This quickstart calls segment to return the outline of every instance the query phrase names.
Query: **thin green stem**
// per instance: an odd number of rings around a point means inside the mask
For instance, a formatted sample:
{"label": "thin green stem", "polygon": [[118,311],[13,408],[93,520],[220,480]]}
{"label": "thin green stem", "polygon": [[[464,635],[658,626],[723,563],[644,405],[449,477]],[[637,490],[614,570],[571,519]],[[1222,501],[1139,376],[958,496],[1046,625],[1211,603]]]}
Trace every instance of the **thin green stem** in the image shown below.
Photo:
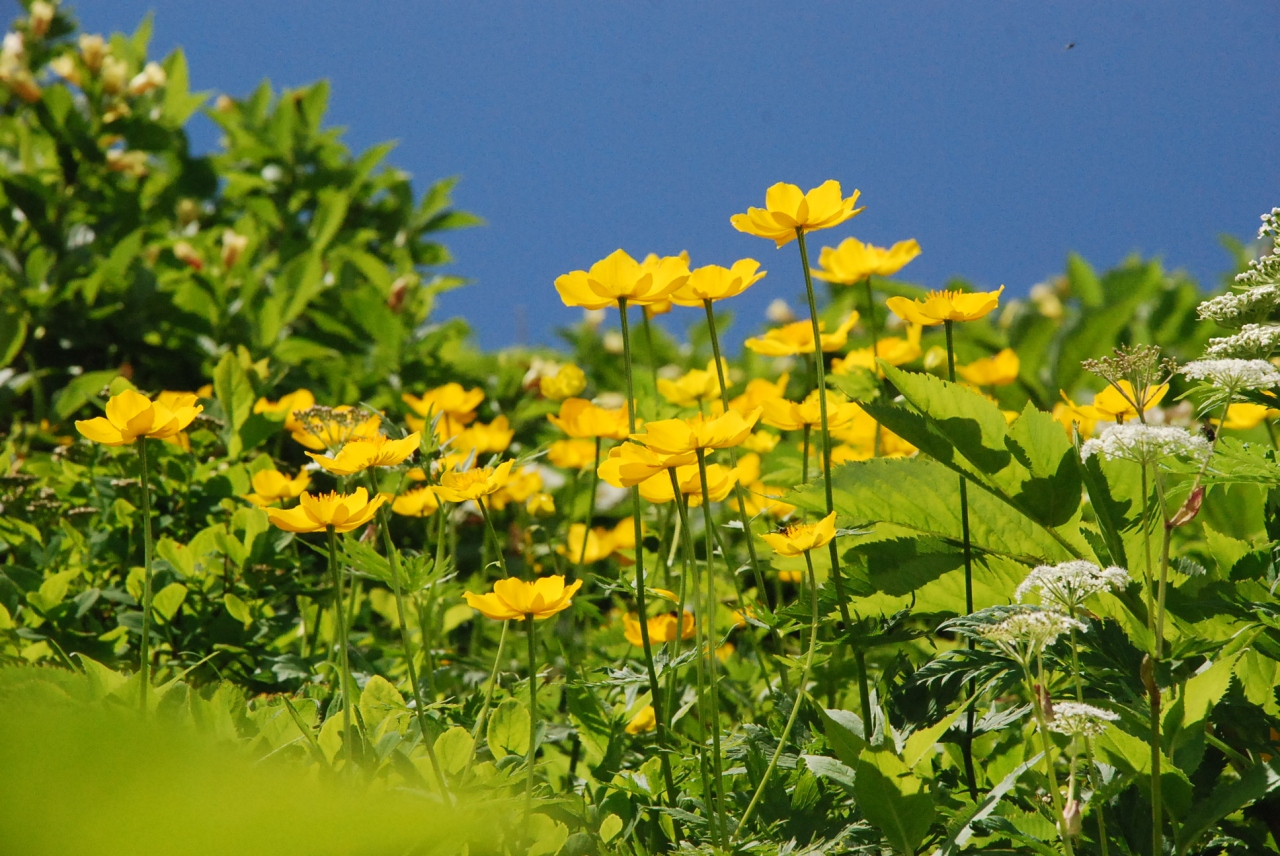
{"label": "thin green stem", "polygon": [[[595,455],[592,473],[587,515],[584,521],[584,533],[577,563],[580,567],[584,563],[588,540],[594,515],[596,495],[598,488],[598,470],[600,465],[601,445],[602,441],[600,437],[595,437]],[[577,477],[575,473],[575,482]]]}
{"label": "thin green stem", "polygon": [[331,525],[326,527],[328,546],[330,575],[334,593],[336,617],[337,644],[339,652],[339,675],[340,689],[343,699],[343,721],[344,751],[348,767],[353,762],[352,707],[353,694],[348,649],[348,633],[343,601],[343,588],[342,577],[337,557],[337,541],[335,527]]}
{"label": "thin green stem", "polygon": [[811,614],[810,637],[794,704],[769,764],[747,807],[737,828],[738,834],[746,831],[750,820],[764,793],[769,781],[777,766],[798,716],[799,710],[806,694],[806,687],[815,649],[819,622],[818,607],[817,582],[810,553],[805,551],[809,586]]}
{"label": "thin green stem", "polygon": [[[880,326],[876,315],[870,274],[863,278],[865,304],[865,311],[872,343],[873,371],[883,392],[884,380],[877,363],[880,334]],[[877,420],[874,435],[873,456],[879,457],[881,453],[882,437],[882,427]]]}
{"label": "thin green stem", "polygon": [[537,688],[536,627],[535,618],[531,613],[525,617],[528,642],[529,690],[529,708],[530,726],[525,797],[525,828],[524,841],[531,844],[530,831],[535,764],[537,748],[537,725],[538,721],[537,704]]}
{"label": "thin green stem", "polygon": [[499,671],[507,633],[510,621],[503,621],[499,641],[487,687],[483,704],[479,712],[471,733],[472,743],[462,777],[463,781],[472,768],[475,756],[480,734],[484,727],[484,723],[491,705]]}
{"label": "thin green stem", "polygon": [[138,450],[140,459],[143,520],[144,566],[142,627],[140,645],[140,702],[143,715],[147,715],[148,705],[148,694],[151,680],[150,659],[150,626],[152,607],[153,569],[153,542],[151,518],[152,514],[150,493],[149,466],[147,451],[147,437],[138,438]]}
{"label": "thin green stem", "polygon": [[1045,773],[1051,798],[1055,813],[1057,825],[1065,856],[1074,856],[1074,848],[1071,841],[1072,837],[1067,833],[1063,801],[1058,787],[1054,763],[1058,753],[1051,737],[1043,708],[1036,690],[1035,682],[1024,665],[1024,675],[1031,698],[1038,729],[1041,736],[1044,754]]}
{"label": "thin green stem", "polygon": [[642,323],[648,354],[648,361],[654,393],[654,405],[656,408],[656,398],[658,386],[658,367],[652,332],[652,328],[649,313],[642,308]]}
{"label": "thin green stem", "polygon": [[[643,650],[655,713],[662,705],[661,690],[654,662],[647,618],[647,601],[644,569],[642,507],[638,486],[632,486],[631,491],[635,547],[635,587]],[[618,298],[623,339],[629,433],[636,433],[636,404],[633,373],[627,298]],[[668,744],[666,726],[658,720],[656,738],[659,745],[662,771],[669,801],[673,807],[676,803],[677,793],[666,748]]]}
{"label": "thin green stem", "polygon": [[801,474],[802,472],[801,484],[808,484],[809,463],[811,446],[811,434],[812,426],[806,423],[803,428],[802,461]]}
{"label": "thin green stem", "polygon": [[[712,559],[714,526],[710,508],[711,503],[704,450],[699,448],[696,452],[701,485],[707,558],[706,575],[706,594],[701,619],[706,624],[707,650],[703,653],[707,657],[711,700],[712,761],[720,827],[723,835],[728,829],[725,801],[719,713],[720,709],[717,680],[716,634],[715,619],[717,610]],[[724,558],[730,574],[734,572],[726,554]]]}
{"label": "thin green stem", "polygon": [[510,576],[506,560],[503,546],[492,523],[491,513],[483,498],[478,498],[476,501],[481,510],[486,526],[498,558],[504,578]]}

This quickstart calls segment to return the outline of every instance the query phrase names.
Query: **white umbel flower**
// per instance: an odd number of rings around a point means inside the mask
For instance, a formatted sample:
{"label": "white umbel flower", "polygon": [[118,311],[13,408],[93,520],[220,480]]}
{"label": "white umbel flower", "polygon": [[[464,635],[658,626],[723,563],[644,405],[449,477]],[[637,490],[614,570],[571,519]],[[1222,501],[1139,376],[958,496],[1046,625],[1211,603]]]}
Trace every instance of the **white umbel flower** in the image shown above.
{"label": "white umbel flower", "polygon": [[1236,327],[1267,320],[1280,304],[1280,286],[1272,284],[1258,286],[1242,292],[1228,292],[1201,303],[1196,310],[1200,318],[1214,321],[1224,326]]}
{"label": "white umbel flower", "polygon": [[1247,324],[1236,334],[1229,337],[1211,338],[1205,351],[1205,357],[1214,360],[1232,358],[1253,359],[1270,355],[1280,344],[1280,324]]}
{"label": "white umbel flower", "polygon": [[1053,705],[1053,716],[1049,723],[1049,730],[1062,734],[1075,736],[1094,737],[1101,735],[1106,729],[1109,723],[1120,719],[1117,714],[1091,705],[1075,702],[1061,702]]}
{"label": "white umbel flower", "polygon": [[1169,457],[1184,457],[1199,461],[1205,460],[1211,452],[1211,446],[1205,438],[1192,435],[1183,428],[1165,425],[1150,425],[1139,423],[1127,423],[1109,426],[1099,437],[1086,441],[1081,450],[1081,458],[1087,460],[1092,454],[1100,454],[1109,460],[1120,459],[1130,460],[1142,464],[1152,464]]}
{"label": "white umbel flower", "polygon": [[1110,589],[1124,589],[1129,583],[1129,574],[1125,569],[1113,566],[1103,569],[1091,562],[1083,560],[1074,560],[1051,566],[1044,565],[1034,568],[1017,588],[1015,594],[1019,602],[1033,590],[1037,590],[1044,604],[1071,613],[1091,595]]}
{"label": "white umbel flower", "polygon": [[1073,630],[1084,631],[1088,628],[1079,621],[1056,611],[1028,607],[1011,614],[999,622],[983,628],[979,631],[983,638],[1023,666],[1027,666],[1049,645],[1053,644],[1058,637]]}
{"label": "white umbel flower", "polygon": [[1181,372],[1187,379],[1204,381],[1215,386],[1236,391],[1250,389],[1267,389],[1280,384],[1280,370],[1267,361],[1259,359],[1209,359],[1190,362],[1181,368]]}

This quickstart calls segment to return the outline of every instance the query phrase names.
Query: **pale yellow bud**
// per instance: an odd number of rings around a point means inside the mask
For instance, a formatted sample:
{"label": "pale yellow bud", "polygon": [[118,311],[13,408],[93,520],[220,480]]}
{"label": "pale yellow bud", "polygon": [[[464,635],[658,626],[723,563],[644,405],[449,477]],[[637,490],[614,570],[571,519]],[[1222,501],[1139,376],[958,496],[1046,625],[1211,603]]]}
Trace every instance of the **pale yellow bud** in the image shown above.
{"label": "pale yellow bud", "polygon": [[231,229],[224,229],[222,236],[222,252],[221,256],[223,267],[229,269],[235,265],[247,247],[248,237],[237,233]]}
{"label": "pale yellow bud", "polygon": [[107,54],[102,61],[101,68],[103,87],[108,94],[116,94],[122,91],[127,79],[128,67],[124,61]]}
{"label": "pale yellow bud", "polygon": [[64,54],[55,58],[50,62],[49,66],[52,71],[60,77],[72,84],[77,86],[81,85],[81,78],[79,69],[73,57],[68,54]]}
{"label": "pale yellow bud", "polygon": [[147,63],[143,70],[135,76],[129,83],[129,94],[136,96],[143,95],[163,86],[167,81],[167,74],[159,64],[153,61]]}
{"label": "pale yellow bud", "polygon": [[102,66],[104,59],[107,55],[107,47],[104,38],[97,34],[82,34],[79,38],[79,44],[81,55],[86,67],[93,73],[97,73]]}
{"label": "pale yellow bud", "polygon": [[47,33],[56,11],[54,5],[44,0],[36,0],[30,6],[30,28],[33,35],[38,38],[42,38]]}

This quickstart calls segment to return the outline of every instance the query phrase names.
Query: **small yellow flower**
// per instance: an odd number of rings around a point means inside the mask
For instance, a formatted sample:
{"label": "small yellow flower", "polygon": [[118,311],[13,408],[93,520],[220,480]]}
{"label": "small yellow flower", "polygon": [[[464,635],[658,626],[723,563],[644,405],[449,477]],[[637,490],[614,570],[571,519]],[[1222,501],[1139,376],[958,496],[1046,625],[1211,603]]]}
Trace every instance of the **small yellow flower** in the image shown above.
{"label": "small yellow flower", "polygon": [[309,452],[308,456],[329,473],[342,476],[351,475],[375,467],[395,466],[403,462],[418,450],[421,436],[416,432],[400,440],[392,440],[381,434],[348,442],[333,458]]}
{"label": "small yellow flower", "polygon": [[1000,386],[1012,384],[1017,380],[1020,368],[1020,360],[1016,352],[1009,348],[1005,348],[992,356],[980,359],[966,365],[956,367],[956,372],[973,386]]}
{"label": "small yellow flower", "polygon": [[631,439],[660,455],[683,455],[701,449],[723,449],[735,447],[743,442],[751,433],[762,412],[758,409],[744,415],[732,409],[721,416],[708,419],[699,414],[687,419],[670,419],[651,422],[646,425],[644,432],[631,435]]}
{"label": "small yellow flower", "polygon": [[896,274],[920,253],[920,247],[916,240],[912,239],[895,243],[890,249],[863,243],[853,238],[847,238],[835,248],[825,247],[821,250],[819,265],[820,269],[812,271],[814,278],[841,284],[854,284],[871,275],[886,277]]}
{"label": "small yellow flower", "polygon": [[500,579],[494,583],[492,592],[482,594],[464,593],[464,597],[469,605],[490,619],[504,621],[529,617],[540,620],[547,619],[569,607],[572,603],[572,597],[582,585],[582,581],[578,580],[566,586],[564,576],[554,575],[528,582],[515,578]]}
{"label": "small yellow flower", "polygon": [[1067,400],[1063,392],[1064,401],[1056,402],[1052,410],[1052,415],[1055,420],[1062,425],[1068,436],[1072,435],[1073,426],[1077,429],[1082,438],[1088,438],[1092,436],[1096,428],[1097,420],[1091,416],[1081,412],[1080,408]]}
{"label": "small yellow flower", "polygon": [[132,444],[139,437],[162,439],[174,437],[191,423],[204,407],[196,404],[195,394],[176,394],[168,399],[168,405],[158,398],[155,402],[129,388],[111,397],[106,406],[106,416],[76,422],[75,426],[78,432],[92,441],[111,446]]}
{"label": "small yellow flower", "polygon": [[835,537],[835,511],[816,523],[796,523],[780,533],[766,533],[761,536],[779,556],[795,557],[826,545]]}
{"label": "small yellow flower", "polygon": [[1213,419],[1214,424],[1219,424],[1223,428],[1233,430],[1247,430],[1257,427],[1265,420],[1280,415],[1280,410],[1251,402],[1232,403],[1228,406],[1225,420]]}
{"label": "small yellow flower", "polygon": [[638,305],[664,300],[684,284],[689,275],[687,261],[677,256],[657,258],[651,263],[641,264],[620,248],[597,262],[588,271],[576,270],[555,279],[555,286],[565,306],[578,306],[588,309],[601,309],[615,305],[621,298]]}
{"label": "small yellow flower", "polygon": [[554,515],[556,511],[554,498],[551,494],[543,492],[538,492],[529,497],[525,504],[528,513],[538,517],[548,517]]}
{"label": "small yellow flower", "polygon": [[[652,645],[674,641],[678,632],[682,641],[693,637],[695,630],[695,619],[692,613],[685,611],[682,620],[678,621],[674,613],[664,614],[651,617],[647,620],[649,638]],[[631,645],[638,647],[643,647],[640,622],[634,614],[626,614],[624,618],[624,636]]]}
{"label": "small yellow flower", "polygon": [[544,397],[556,401],[561,401],[576,396],[586,388],[586,377],[581,368],[572,364],[567,364],[560,367],[554,376],[539,378],[539,390]]}
{"label": "small yellow flower", "polygon": [[779,435],[763,431],[757,431],[745,439],[742,444],[742,447],[752,452],[764,454],[773,450],[779,441]]}
{"label": "small yellow flower", "polygon": [[684,285],[671,295],[671,301],[679,305],[702,307],[707,300],[714,301],[736,296],[764,277],[766,272],[758,272],[759,262],[751,259],[741,259],[728,268],[716,265],[707,265],[693,270]]}
{"label": "small yellow flower", "polygon": [[[706,466],[709,497],[711,502],[722,502],[734,488],[738,481],[737,472],[720,464],[710,464]],[[640,494],[646,501],[656,504],[664,504],[673,500],[674,494],[669,474],[665,471],[651,477],[639,485]],[[703,501],[700,471],[696,464],[675,468],[681,493],[688,497],[689,507],[699,507]]]}
{"label": "small yellow flower", "polygon": [[803,572],[796,570],[779,570],[777,574],[779,581],[784,583],[799,584],[803,581]]}
{"label": "small yellow flower", "polygon": [[336,532],[348,532],[366,524],[373,518],[378,508],[385,503],[386,497],[380,495],[369,500],[366,490],[362,487],[351,494],[344,495],[333,492],[313,496],[305,491],[299,496],[300,503],[297,507],[284,510],[267,507],[266,512],[271,523],[286,531],[300,533],[325,531],[331,525]]}
{"label": "small yellow flower", "polygon": [[847,374],[858,368],[874,372],[882,376],[884,372],[877,361],[880,360],[896,367],[920,358],[922,351],[920,343],[922,328],[919,324],[909,324],[906,338],[898,337],[888,337],[878,340],[873,348],[869,346],[852,350],[843,358],[837,358],[832,361],[832,374]]}
{"label": "small yellow flower", "polygon": [[762,481],[754,481],[748,485],[744,497],[744,505],[749,516],[754,517],[765,513],[778,520],[789,518],[795,511],[796,507],[780,500],[787,492],[787,488],[767,485]]}
{"label": "small yellow flower", "polygon": [[789,373],[784,372],[776,381],[770,381],[764,378],[754,378],[749,380],[743,393],[730,400],[728,408],[744,413],[749,412],[760,406],[767,400],[785,398],[787,386],[789,381]]}
{"label": "small yellow flower", "polygon": [[575,523],[570,525],[565,544],[557,546],[557,553],[565,556],[575,564],[590,564],[607,558],[615,552],[615,546],[609,530],[599,527],[589,529],[583,523]]}
{"label": "small yellow flower", "polygon": [[[832,450],[832,463],[840,463],[857,460],[866,460],[874,457],[877,429],[877,424],[874,418],[860,408],[855,418],[848,423],[832,431],[832,438],[843,443]],[[879,430],[880,454],[884,457],[905,457],[915,454],[917,449],[899,436],[881,426]]]}
{"label": "small yellow flower", "polygon": [[767,189],[764,209],[750,207],[746,213],[733,215],[729,220],[737,230],[760,237],[774,240],[777,247],[781,247],[795,239],[797,230],[808,232],[836,226],[850,219],[863,209],[855,208],[860,193],[856,189],[851,197],[843,198],[840,182],[829,180],[805,193],[798,186],[780,182]]}
{"label": "small yellow flower", "polygon": [[277,470],[261,470],[254,474],[251,480],[253,491],[244,498],[261,507],[283,500],[297,497],[309,486],[310,478],[306,471],[301,471],[292,479]]}
{"label": "small yellow flower", "polygon": [[[821,424],[821,402],[817,389],[800,402],[794,402],[782,398],[764,402],[761,421],[765,424],[782,430],[793,431]],[[832,429],[839,428],[852,422],[862,410],[858,405],[847,401],[841,394],[833,391],[827,394],[827,415],[828,427]]]}
{"label": "small yellow flower", "polygon": [[931,291],[923,301],[900,296],[889,297],[886,302],[889,309],[904,320],[926,326],[938,325],[948,321],[968,321],[980,319],[997,308],[1000,296],[1004,289],[1003,284],[995,292]]}
{"label": "small yellow flower", "polygon": [[1068,398],[1064,392],[1060,391],[1064,401],[1082,417],[1100,422],[1123,422],[1138,416],[1139,411],[1133,404],[1140,404],[1143,413],[1159,404],[1169,390],[1168,383],[1147,388],[1144,399],[1139,403],[1137,394],[1128,380],[1119,380],[1119,388],[1110,384],[1095,396],[1089,405],[1077,405]]}
{"label": "small yellow flower", "polygon": [[649,732],[656,729],[656,716],[655,711],[652,705],[646,705],[631,719],[625,727],[627,733],[634,736]]}
{"label": "small yellow flower", "polygon": [[[763,336],[748,338],[744,344],[751,351],[767,356],[790,356],[814,353],[814,341],[811,321],[806,320],[792,323],[768,330]],[[833,333],[821,332],[821,345],[824,352],[838,351],[847,344],[849,332],[853,329],[860,317],[858,312],[852,311]],[[819,326],[820,331],[825,331],[825,323],[820,321]]]}
{"label": "small yellow flower", "polygon": [[476,455],[501,453],[508,448],[514,436],[514,431],[505,415],[500,415],[489,423],[475,423],[461,430],[448,441],[450,451],[466,456],[474,453]]}
{"label": "small yellow flower", "polygon": [[497,510],[504,509],[509,502],[522,503],[543,490],[543,480],[536,467],[526,467],[511,474],[504,485],[490,497],[489,502],[490,507]]}
{"label": "small yellow flower", "polygon": [[[465,389],[460,383],[451,382],[427,391],[420,397],[407,393],[402,394],[401,399],[423,420],[440,416],[442,422],[456,423],[457,429],[447,431],[446,436],[453,436],[461,427],[471,423],[476,417],[475,410],[484,401],[485,394],[482,388]],[[420,426],[411,424],[415,430],[422,430]]]}
{"label": "small yellow flower", "polygon": [[492,494],[501,489],[508,480],[514,461],[506,461],[494,468],[475,468],[462,472],[449,471],[442,474],[440,478],[440,484],[434,488],[439,498],[456,503],[479,499]]}
{"label": "small yellow flower", "polygon": [[433,488],[429,486],[425,486],[406,491],[394,499],[391,506],[392,512],[403,516],[418,517],[428,517],[437,511],[440,504]]}
{"label": "small yellow flower", "polygon": [[696,463],[695,453],[691,451],[675,454],[666,454],[657,452],[636,443],[627,442],[613,448],[597,469],[598,476],[613,487],[630,487],[638,485],[646,480],[659,474],[665,475],[665,469]]}
{"label": "small yellow flower", "polygon": [[562,402],[559,415],[549,414],[547,418],[554,425],[573,438],[582,439],[593,439],[598,438],[620,440],[626,439],[628,432],[628,417],[625,409],[605,409],[583,399],[571,398]]}
{"label": "small yellow flower", "polygon": [[302,425],[296,417],[296,413],[307,410],[315,406],[316,402],[313,394],[308,389],[300,389],[282,396],[278,401],[271,401],[264,397],[256,400],[252,413],[265,415],[270,418],[275,418],[283,416],[285,430],[292,432],[304,430]]}
{"label": "small yellow flower", "polygon": [[677,379],[658,378],[657,391],[670,403],[679,407],[694,407],[703,402],[719,400],[721,396],[719,378],[713,359],[705,369],[692,369]]}
{"label": "small yellow flower", "polygon": [[577,439],[556,440],[548,446],[547,459],[553,465],[564,469],[577,470],[585,469],[595,465],[596,444],[589,440]]}

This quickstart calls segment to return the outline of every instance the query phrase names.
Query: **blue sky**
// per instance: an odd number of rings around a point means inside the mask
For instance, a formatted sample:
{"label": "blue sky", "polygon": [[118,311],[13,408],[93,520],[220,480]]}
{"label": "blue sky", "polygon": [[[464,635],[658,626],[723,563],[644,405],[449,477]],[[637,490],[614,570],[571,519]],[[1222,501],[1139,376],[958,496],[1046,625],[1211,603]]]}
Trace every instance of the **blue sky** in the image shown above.
{"label": "blue sky", "polygon": [[[95,0],[74,6],[88,30],[131,30],[149,8],[156,10],[154,52],[182,45],[190,60],[193,88],[244,95],[264,76],[278,86],[296,86],[324,76],[332,81],[330,122],[347,127],[346,141],[356,150],[390,138],[401,143],[390,159],[421,183],[458,174],[457,204],[486,218],[488,226],[448,236],[457,272],[476,283],[443,299],[441,312],[467,316],[483,345],[554,341],[554,329],[579,317],[555,298],[553,279],[621,247],[636,255],[689,250],[695,264],[757,257],[772,274],[734,302],[738,338],[756,327],[769,300],[803,291],[794,250],[734,232],[728,216],[763,201],[765,187],[780,180],[811,186],[831,177],[861,191],[866,211],[843,227],[814,237],[817,245],[852,235],[881,244],[915,236],[924,250],[903,276],[937,287],[954,275],[1019,293],[1061,270],[1069,250],[1104,268],[1137,251],[1209,281],[1230,264],[1218,236],[1253,237],[1261,212],[1279,204],[1280,26],[1273,0],[1037,2],[927,0],[824,3],[699,2],[449,3],[301,0],[190,2]],[[214,145],[212,127],[202,123],[194,137],[198,148]]]}

